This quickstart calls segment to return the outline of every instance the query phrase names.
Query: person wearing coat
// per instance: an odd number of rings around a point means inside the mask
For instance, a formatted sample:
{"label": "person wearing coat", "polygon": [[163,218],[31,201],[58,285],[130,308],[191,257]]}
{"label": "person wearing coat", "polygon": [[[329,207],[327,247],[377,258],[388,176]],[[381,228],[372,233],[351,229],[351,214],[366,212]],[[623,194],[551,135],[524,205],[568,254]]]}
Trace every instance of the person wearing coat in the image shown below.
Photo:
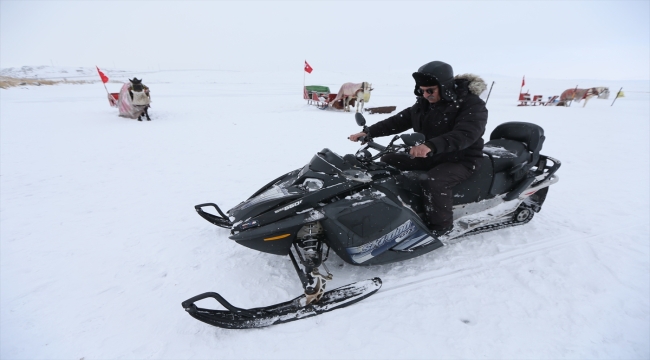
{"label": "person wearing coat", "polygon": [[372,138],[397,134],[410,129],[425,135],[426,142],[410,149],[410,156],[399,154],[388,154],[382,157],[382,161],[404,171],[418,170],[427,172],[427,178],[423,182],[424,203],[430,229],[439,236],[449,233],[453,228],[453,200],[452,187],[469,178],[480,166],[484,141],[482,137],[485,131],[488,115],[485,103],[479,96],[487,87],[483,79],[473,74],[465,74],[454,77],[452,68],[449,64],[439,61],[432,61],[422,66],[414,73],[416,101],[414,105],[396,114],[369,127],[368,134],[362,132],[348,136],[351,141],[358,141],[360,137],[367,135]]}

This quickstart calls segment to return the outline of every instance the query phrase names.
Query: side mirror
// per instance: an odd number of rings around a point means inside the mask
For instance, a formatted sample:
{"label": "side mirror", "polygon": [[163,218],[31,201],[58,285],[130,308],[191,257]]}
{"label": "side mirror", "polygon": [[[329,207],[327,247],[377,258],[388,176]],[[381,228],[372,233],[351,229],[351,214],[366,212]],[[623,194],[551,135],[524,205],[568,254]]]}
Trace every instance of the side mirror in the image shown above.
{"label": "side mirror", "polygon": [[426,141],[426,138],[424,134],[420,133],[413,133],[409,134],[405,134],[401,135],[401,138],[404,143],[409,146],[416,146],[422,144]]}
{"label": "side mirror", "polygon": [[356,123],[360,126],[365,126],[366,122],[366,121],[362,114],[360,113],[356,113],[355,116]]}

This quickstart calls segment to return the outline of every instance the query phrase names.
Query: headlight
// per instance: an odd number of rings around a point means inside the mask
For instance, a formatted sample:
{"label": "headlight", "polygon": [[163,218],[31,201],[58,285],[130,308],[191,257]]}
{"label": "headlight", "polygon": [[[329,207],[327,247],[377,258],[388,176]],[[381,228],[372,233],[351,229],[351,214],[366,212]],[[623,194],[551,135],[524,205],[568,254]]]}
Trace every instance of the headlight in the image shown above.
{"label": "headlight", "polygon": [[310,192],[319,190],[323,187],[324,183],[322,180],[313,178],[309,178],[305,179],[302,185],[306,190]]}

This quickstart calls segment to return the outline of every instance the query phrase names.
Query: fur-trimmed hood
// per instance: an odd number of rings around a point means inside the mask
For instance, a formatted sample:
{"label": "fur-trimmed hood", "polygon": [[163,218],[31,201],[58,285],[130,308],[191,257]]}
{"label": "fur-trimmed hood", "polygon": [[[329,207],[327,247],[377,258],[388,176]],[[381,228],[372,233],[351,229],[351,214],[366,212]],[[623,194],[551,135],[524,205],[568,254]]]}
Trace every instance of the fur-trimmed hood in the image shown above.
{"label": "fur-trimmed hood", "polygon": [[[487,88],[487,84],[480,76],[469,73],[457,75],[453,78],[454,87],[453,92],[442,99],[458,108],[460,105],[459,100],[465,98],[470,94],[480,96]],[[415,92],[417,96],[417,102],[421,104],[424,108],[429,106],[428,101],[417,92],[418,87],[416,86]]]}
{"label": "fur-trimmed hood", "polygon": [[453,78],[456,84],[456,91],[458,95],[462,97],[468,91],[473,94],[479,96],[487,89],[487,84],[480,76],[469,73],[465,74],[457,75]]}

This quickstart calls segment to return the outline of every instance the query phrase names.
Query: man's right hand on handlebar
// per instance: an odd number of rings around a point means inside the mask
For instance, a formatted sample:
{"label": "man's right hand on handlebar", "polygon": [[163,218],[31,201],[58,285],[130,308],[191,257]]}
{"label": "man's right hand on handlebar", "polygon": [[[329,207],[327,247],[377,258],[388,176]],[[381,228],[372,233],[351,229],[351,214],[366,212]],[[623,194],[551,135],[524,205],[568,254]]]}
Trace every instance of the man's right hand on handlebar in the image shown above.
{"label": "man's right hand on handlebar", "polygon": [[423,144],[412,147],[410,148],[409,154],[413,157],[420,158],[424,158],[428,156],[431,151],[431,148],[424,144]]}
{"label": "man's right hand on handlebar", "polygon": [[363,132],[359,132],[361,133],[358,133],[351,135],[348,137],[351,141],[355,142],[359,141],[359,138],[366,136],[367,136],[367,134]]}

